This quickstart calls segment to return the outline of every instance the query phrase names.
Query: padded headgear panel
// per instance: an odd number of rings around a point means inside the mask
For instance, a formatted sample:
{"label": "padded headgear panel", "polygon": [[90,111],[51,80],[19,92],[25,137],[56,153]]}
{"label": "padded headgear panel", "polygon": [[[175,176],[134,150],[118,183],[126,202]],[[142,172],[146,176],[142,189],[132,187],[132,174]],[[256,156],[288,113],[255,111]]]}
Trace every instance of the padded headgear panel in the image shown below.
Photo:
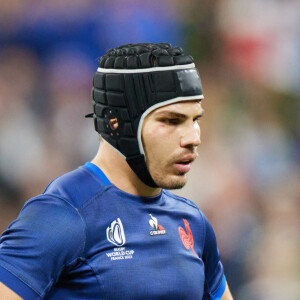
{"label": "padded headgear panel", "polygon": [[[109,50],[100,60],[98,69],[94,76],[92,94],[94,110],[94,122],[96,131],[124,157],[132,169],[143,182],[152,187],[157,186],[151,177],[146,166],[141,136],[142,121],[153,109],[172,103],[189,100],[203,99],[201,82],[191,56],[184,54],[182,49],[178,47],[173,48],[170,44],[165,43],[155,44],[146,44],[129,44]],[[117,118],[118,125],[116,129],[109,123],[111,118]]]}

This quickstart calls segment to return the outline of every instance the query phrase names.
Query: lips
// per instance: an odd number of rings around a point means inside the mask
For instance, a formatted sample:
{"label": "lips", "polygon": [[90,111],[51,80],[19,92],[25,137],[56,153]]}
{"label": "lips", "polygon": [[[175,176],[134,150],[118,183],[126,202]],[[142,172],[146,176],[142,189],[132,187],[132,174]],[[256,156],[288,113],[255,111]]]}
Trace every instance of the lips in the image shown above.
{"label": "lips", "polygon": [[191,163],[195,160],[196,156],[197,155],[188,155],[184,157],[183,157],[175,162],[175,168],[182,173],[186,173],[190,171],[191,165]]}

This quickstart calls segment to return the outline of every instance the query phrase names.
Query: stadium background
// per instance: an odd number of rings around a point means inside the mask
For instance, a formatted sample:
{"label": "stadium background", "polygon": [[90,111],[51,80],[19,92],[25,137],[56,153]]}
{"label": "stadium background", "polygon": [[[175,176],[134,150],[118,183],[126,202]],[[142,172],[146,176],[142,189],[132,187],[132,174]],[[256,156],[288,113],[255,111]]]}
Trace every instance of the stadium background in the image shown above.
{"label": "stadium background", "polygon": [[178,193],[191,198],[208,216],[215,229],[227,278],[236,300],[279,299],[300,299],[300,260],[299,256],[300,232],[300,18],[300,1],[258,0],[198,1],[194,0],[128,1],[64,0],[39,1],[35,0],[0,0],[0,231],[2,232],[17,215],[25,200],[41,192],[52,179],[82,164],[93,156],[97,150],[98,140],[91,121],[83,117],[91,111],[90,93],[93,74],[97,67],[97,60],[107,49],[129,42],[170,42],[174,45],[181,45],[195,57],[203,82],[205,97],[203,103],[206,113],[201,125],[202,139],[198,160],[193,167],[186,187]]}

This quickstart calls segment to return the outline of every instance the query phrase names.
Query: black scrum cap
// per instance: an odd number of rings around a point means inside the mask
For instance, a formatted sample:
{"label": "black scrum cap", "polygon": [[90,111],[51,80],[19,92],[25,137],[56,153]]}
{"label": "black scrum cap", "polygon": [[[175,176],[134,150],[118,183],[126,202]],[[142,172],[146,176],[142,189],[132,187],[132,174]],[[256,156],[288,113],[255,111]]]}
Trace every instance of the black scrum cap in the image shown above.
{"label": "black scrum cap", "polygon": [[[167,43],[140,43],[138,44],[127,44],[110,50],[100,59],[99,66],[94,76],[92,94],[94,112],[93,116],[96,131],[124,158],[135,173],[144,183],[152,187],[157,187],[146,166],[141,136],[142,125],[145,117],[152,111],[157,108],[165,105],[182,101],[198,100],[203,98],[202,88],[200,78],[191,56],[184,54],[182,48],[174,47]],[[109,122],[111,118],[117,118],[118,126],[115,130]]]}

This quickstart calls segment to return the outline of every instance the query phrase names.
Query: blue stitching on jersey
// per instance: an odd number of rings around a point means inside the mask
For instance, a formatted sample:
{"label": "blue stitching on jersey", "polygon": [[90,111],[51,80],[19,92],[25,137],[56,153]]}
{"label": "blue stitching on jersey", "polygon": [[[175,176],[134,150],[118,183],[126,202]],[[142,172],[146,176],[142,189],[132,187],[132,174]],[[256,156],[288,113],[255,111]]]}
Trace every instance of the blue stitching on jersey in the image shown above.
{"label": "blue stitching on jersey", "polygon": [[202,248],[203,250],[201,256],[202,261],[204,259],[202,258],[204,253],[205,243],[207,231],[206,228],[206,223],[204,219],[203,213],[201,212],[199,208],[198,207],[198,211],[200,215],[201,219],[204,224],[203,229],[204,234],[203,235],[204,239],[203,237],[203,243]]}
{"label": "blue stitching on jersey", "polygon": [[213,298],[214,299],[215,299],[213,295],[214,294],[216,293],[221,286],[221,284],[223,281],[224,279],[225,281],[225,288],[222,295],[224,294],[226,287],[226,279],[224,273],[223,275],[219,281],[217,287],[214,292],[211,292],[211,294]]}
{"label": "blue stitching on jersey", "polygon": [[16,277],[21,281],[27,286],[35,292],[38,296],[42,297],[42,295],[30,284],[26,282],[25,278],[21,278],[23,277],[21,274],[19,275],[17,270],[12,266],[6,262],[4,260],[4,264],[7,265],[8,265],[14,270],[12,271],[11,269],[9,270],[3,265],[3,261],[0,265],[3,268],[8,272],[12,274],[12,275]]}
{"label": "blue stitching on jersey", "polygon": [[105,299],[104,294],[104,289],[102,287],[102,283],[99,277],[100,277],[99,275],[89,263],[89,261],[85,258],[80,258],[80,260],[84,263],[91,269],[94,274],[97,281],[99,285],[99,288],[102,293],[103,297],[103,299]]}
{"label": "blue stitching on jersey", "polygon": [[174,199],[178,199],[177,200],[182,202],[198,210],[199,210],[199,209],[196,204],[195,204],[190,200],[183,197],[181,197],[177,195],[174,194],[168,190],[163,189],[163,193],[168,195],[170,197]]}
{"label": "blue stitching on jersey", "polygon": [[[87,230],[86,229],[86,223],[78,208],[77,208],[71,204],[68,200],[63,198],[56,195],[48,194],[44,194],[40,195],[27,201],[22,209],[22,210],[27,206],[33,202],[36,201],[41,200],[45,197],[49,197],[54,198],[61,200],[66,203],[72,208],[74,209],[79,216],[83,223],[84,227],[84,238],[82,250],[80,251],[82,255],[83,254],[85,249],[86,243]],[[57,281],[52,278],[50,282],[48,284],[44,289],[42,295],[38,294],[43,298],[45,296],[48,291],[49,287],[50,286]],[[59,272],[60,275],[63,269],[64,269],[66,265],[63,265],[60,271]],[[74,259],[77,259],[81,256],[79,255]],[[35,291],[33,288],[32,289]]]}

